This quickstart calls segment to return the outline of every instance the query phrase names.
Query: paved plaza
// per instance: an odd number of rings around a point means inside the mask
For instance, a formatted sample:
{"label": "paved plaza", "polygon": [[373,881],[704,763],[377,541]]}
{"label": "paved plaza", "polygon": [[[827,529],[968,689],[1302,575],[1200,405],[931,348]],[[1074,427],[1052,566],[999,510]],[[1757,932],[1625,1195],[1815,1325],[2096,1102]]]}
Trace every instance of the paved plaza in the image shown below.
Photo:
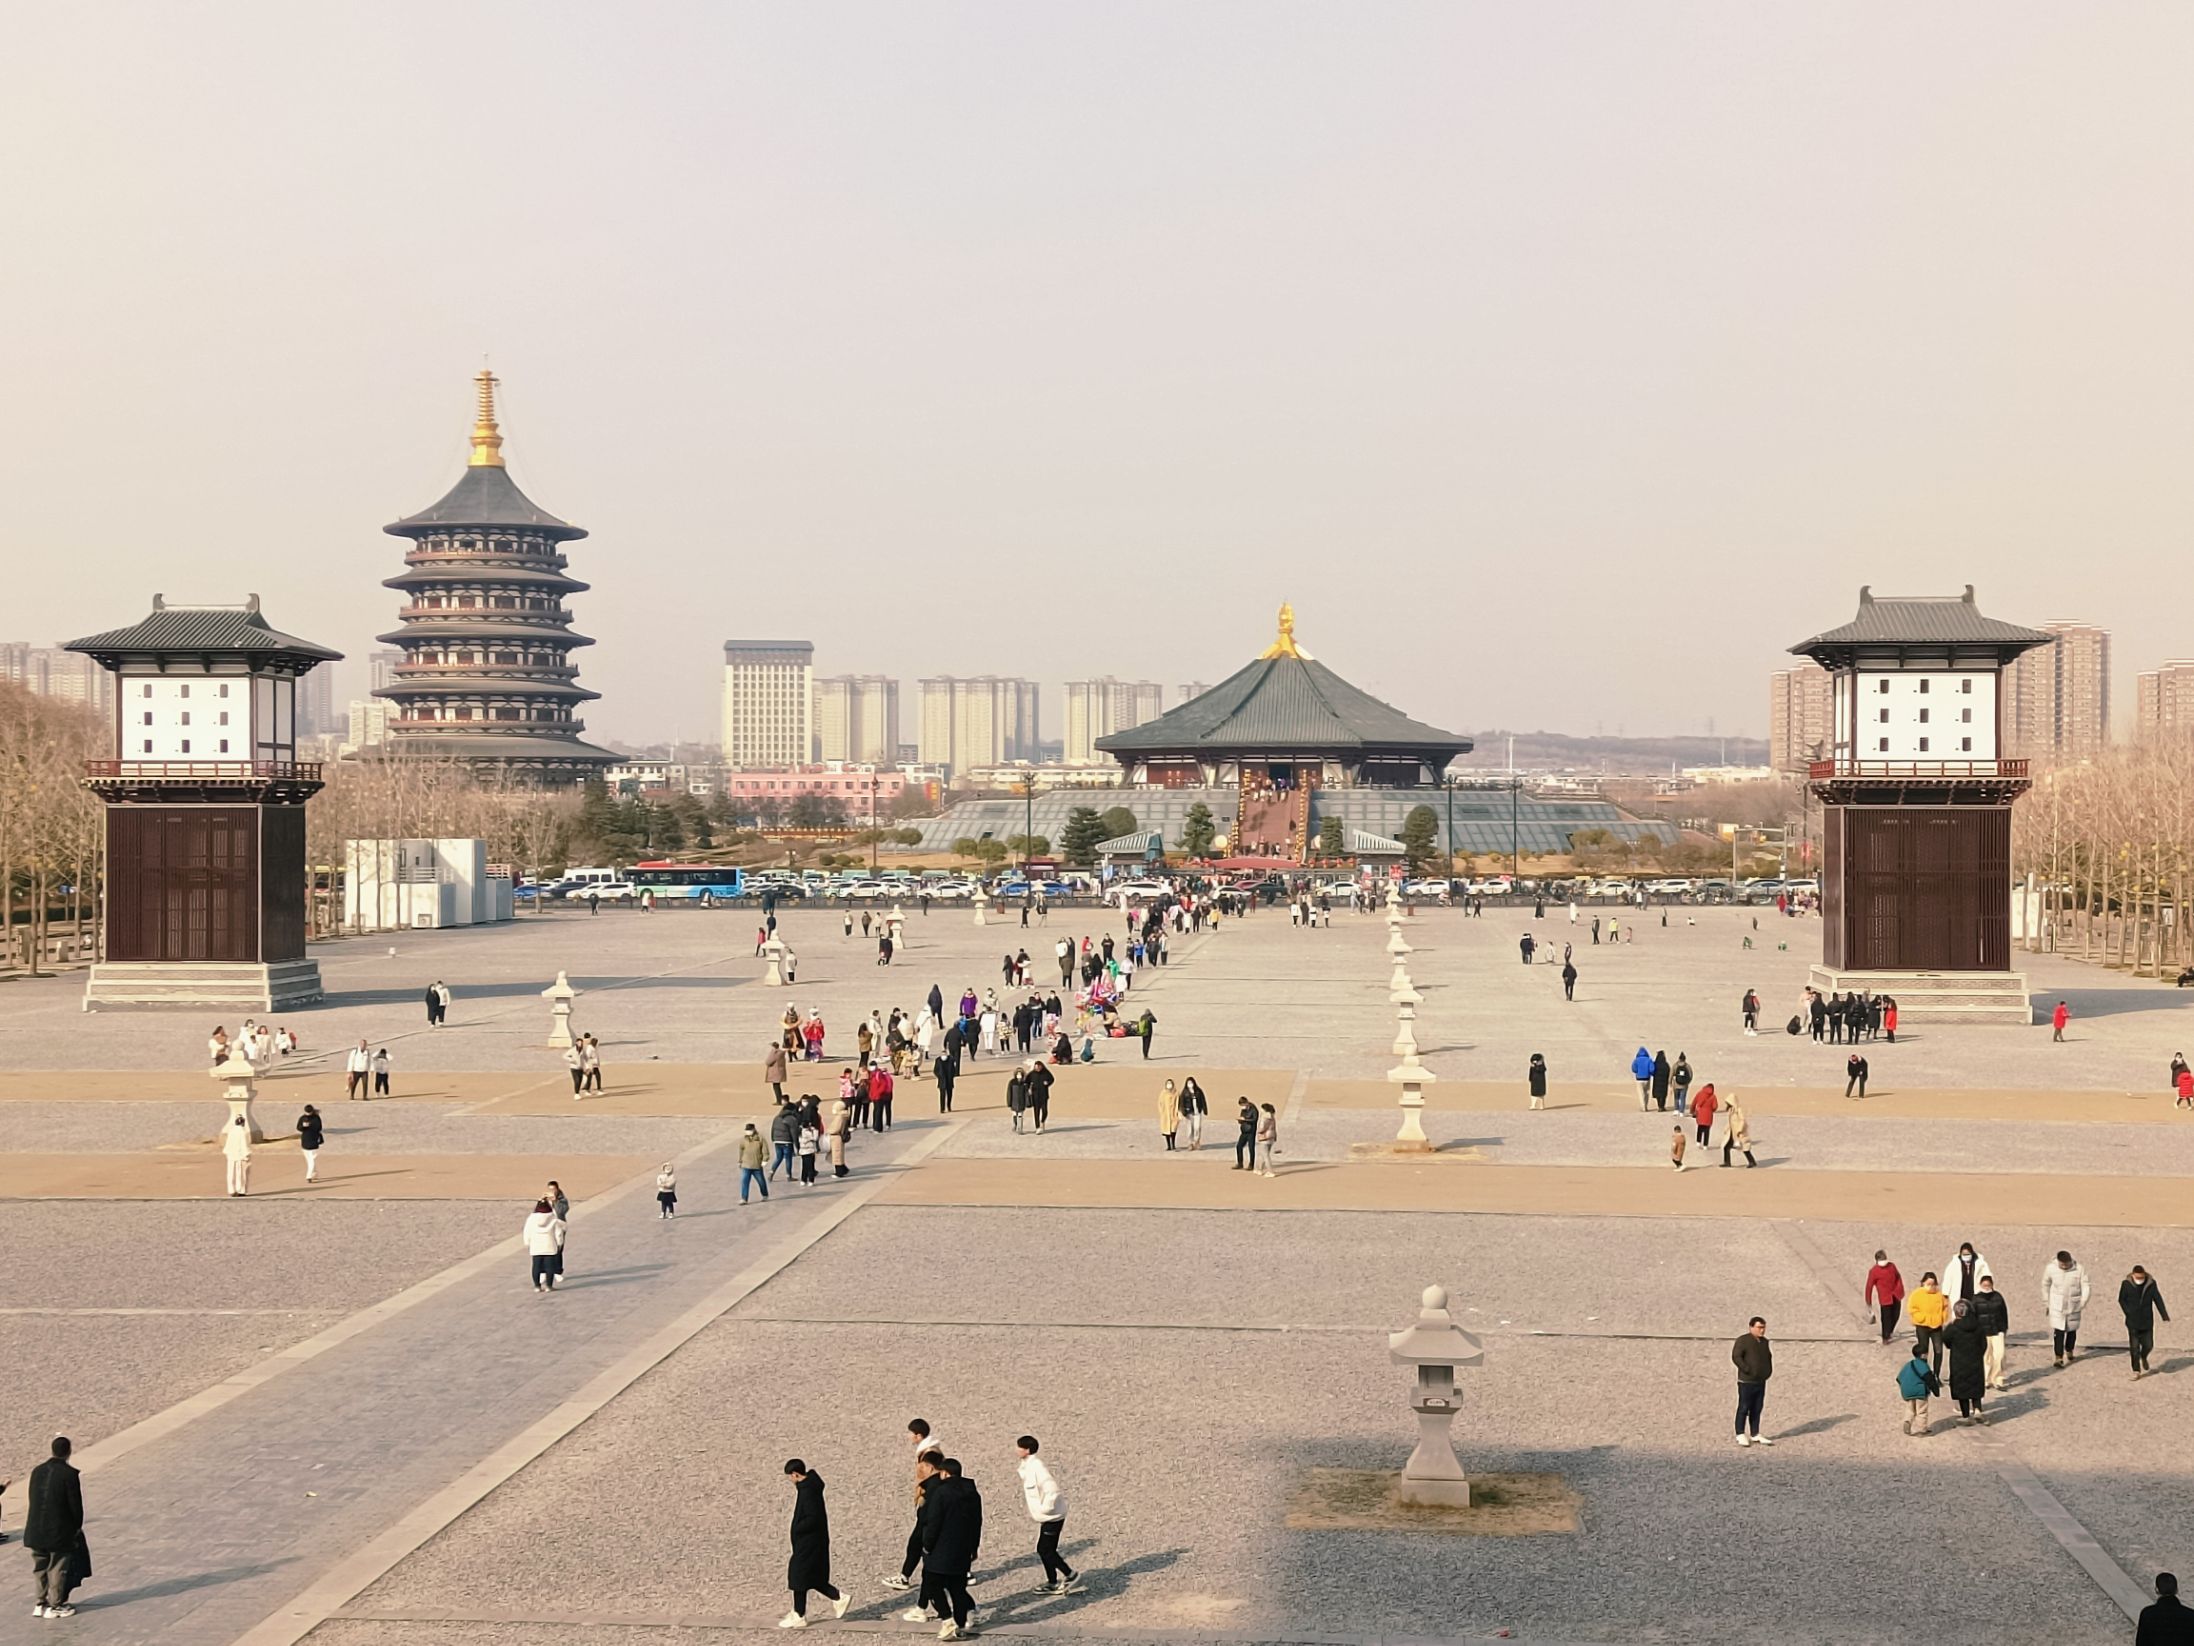
{"label": "paved plaza", "polygon": [[[286,1019],[304,1043],[260,1088],[269,1134],[245,1201],[224,1198],[202,1012],[83,1013],[80,977],[0,984],[0,1346],[13,1373],[0,1413],[0,1475],[23,1476],[56,1431],[77,1440],[97,1572],[66,1625],[0,1610],[0,1638],[172,1643],[693,1642],[770,1628],[785,1608],[786,1456],[805,1456],[829,1481],[836,1577],[855,1605],[825,1630],[918,1637],[884,1589],[910,1525],[904,1421],[925,1415],[984,1491],[987,1528],[975,1585],[984,1630],[1047,1639],[1684,1641],[2122,1641],[2126,1603],[2159,1567],[2194,1572],[2194,1361],[2181,1324],[2161,1328],[2154,1379],[2129,1379],[2115,1287],[2135,1260],[2194,1298],[2194,1116],[2171,1107],[2164,1067],[2194,1036],[2194,995],[2039,956],[2027,962],[2036,999],[2071,1003],[2072,1029],[1921,1025],[1869,1044],[1866,1101],[1844,1099],[1844,1051],[1782,1034],[1818,949],[1818,925],[1732,910],[1652,912],[1624,944],[1591,944],[1589,914],[1421,911],[1409,925],[1434,1156],[1397,1160],[1385,923],[1349,915],[1309,932],[1270,912],[1176,944],[1129,996],[1158,1019],[1150,1060],[1121,1040],[1060,1075],[1045,1135],[1015,1135],[1003,1111],[1004,1061],[973,1062],[946,1118],[927,1082],[903,1082],[893,1131],[857,1139],[849,1177],[739,1205],[733,1140],[768,1108],[760,1055],[786,1002],[821,1010],[842,1053],[861,1013],[999,984],[1001,955],[1025,945],[1044,980],[1057,938],[1122,928],[1116,911],[1060,910],[1031,930],[935,909],[887,971],[832,912],[791,911],[798,986],[763,988],[751,917],[733,910],[557,911],[509,926],[323,944],[329,1003]],[[1288,1527],[1289,1508],[1311,1470],[1398,1468],[1415,1431],[1386,1342],[1431,1282],[1447,1286],[1486,1363],[1463,1376],[1457,1445],[1472,1470],[1557,1474],[1579,1498],[1579,1532],[1513,1538]],[[1983,1427],[1900,1434],[1894,1366],[1858,1296],[1877,1246],[1915,1282],[1964,1240],[1988,1257],[2010,1300],[2011,1382]],[[1672,1115],[1642,1114],[1626,1065],[1639,1044],[1677,1054],[1750,1110],[1760,1169],[1667,1166]],[[1040,1596],[1011,1439],[1039,1433],[1071,1500],[1066,1552],[1089,1579],[1076,1595]],[[567,1291],[535,1297],[513,1237],[547,1177],[573,1194]],[[1732,1445],[1730,1340],[1758,1312],[1777,1345],[1762,1452]],[[573,1023],[602,1040],[608,1090],[574,1103],[538,992],[563,968],[582,991]],[[2039,1275],[2059,1246],[2077,1253],[2095,1285],[2076,1361],[2052,1366]],[[1155,1088],[1193,1072],[1214,1103],[1202,1150],[1163,1149]],[[1235,1096],[1276,1106],[1282,1150],[1274,1178],[1231,1171]],[[391,1051],[394,1099],[345,1103],[340,1051],[361,1038]],[[306,1186],[288,1123],[305,1100],[328,1113],[319,1182]],[[1516,946],[1577,943],[1577,1000]],[[1525,1108],[1523,1067],[1537,1050],[1554,1071],[1547,1109]],[[682,1217],[655,1218],[653,1172],[678,1161]],[[419,996],[439,976],[457,996],[449,1027],[428,1030]],[[1743,1036],[1737,1001],[1758,989],[1774,1032]],[[834,1091],[834,1063],[795,1069],[791,1090]]]}

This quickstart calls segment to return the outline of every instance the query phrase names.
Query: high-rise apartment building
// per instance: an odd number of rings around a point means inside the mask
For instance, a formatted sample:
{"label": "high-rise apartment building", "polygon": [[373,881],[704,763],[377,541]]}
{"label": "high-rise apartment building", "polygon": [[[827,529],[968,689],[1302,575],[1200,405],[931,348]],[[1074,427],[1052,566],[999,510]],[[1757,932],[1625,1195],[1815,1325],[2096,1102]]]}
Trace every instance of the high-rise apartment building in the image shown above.
{"label": "high-rise apartment building", "polygon": [[1155,720],[1165,711],[1164,686],[1154,681],[1123,681],[1109,676],[1094,679],[1070,681],[1066,684],[1063,760],[1070,764],[1086,764],[1099,760],[1095,739]]}
{"label": "high-rise apartment building", "polygon": [[1016,677],[930,677],[919,682],[919,759],[924,763],[949,767],[955,774],[980,766],[1036,759],[1039,745],[1040,693],[1036,683]]}
{"label": "high-rise apartment building", "polygon": [[1185,703],[1209,690],[1209,683],[1196,682],[1178,684],[1176,704]]}
{"label": "high-rise apartment building", "polygon": [[1819,665],[1809,662],[1771,675],[1769,735],[1771,768],[1779,772],[1803,775],[1811,759],[1827,756],[1834,728],[1829,672]]}
{"label": "high-rise apartment building", "polygon": [[736,767],[800,766],[812,760],[813,643],[787,640],[733,640],[724,644],[723,758],[726,765]]}
{"label": "high-rise apartment building", "polygon": [[381,647],[368,651],[367,656],[369,675],[369,694],[379,695],[385,687],[394,684],[397,678],[395,670],[404,660],[404,651],[394,647]]}
{"label": "high-rise apartment building", "polygon": [[91,658],[56,647],[34,646],[27,642],[0,643],[0,679],[14,683],[37,695],[81,704],[103,713],[112,710],[114,677]]}
{"label": "high-rise apartment building", "polygon": [[2070,620],[2051,620],[2038,626],[2055,637],[2052,644],[2029,651],[2015,660],[2006,672],[2003,712],[2007,756],[2015,758],[2073,761],[2093,757],[2108,743],[2110,700],[2110,633],[2096,625]]}
{"label": "high-rise apartment building", "polygon": [[2137,687],[2135,737],[2139,742],[2194,733],[2194,660],[2173,660],[2138,676]]}
{"label": "high-rise apartment building", "polygon": [[345,753],[386,745],[389,740],[391,719],[395,712],[389,701],[375,700],[351,700],[347,705],[345,730],[347,734],[342,746]]}
{"label": "high-rise apartment building", "polygon": [[825,762],[845,761],[891,765],[897,762],[899,742],[899,685],[895,677],[847,674],[814,679],[814,730],[820,746],[819,758]]}

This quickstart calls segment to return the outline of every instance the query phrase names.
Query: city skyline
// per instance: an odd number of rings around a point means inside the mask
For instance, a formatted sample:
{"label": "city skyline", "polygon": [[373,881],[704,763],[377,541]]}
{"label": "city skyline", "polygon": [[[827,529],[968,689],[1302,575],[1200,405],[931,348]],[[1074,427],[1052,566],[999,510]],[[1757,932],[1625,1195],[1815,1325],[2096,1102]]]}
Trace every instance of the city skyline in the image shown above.
{"label": "city skyline", "polygon": [[[251,589],[344,652],[335,700],[363,696],[392,500],[436,496],[462,473],[450,437],[483,354],[503,378],[513,463],[563,515],[588,522],[590,733],[630,743],[708,735],[716,648],[774,584],[822,607],[851,590],[981,589],[1033,569],[1032,616],[962,636],[929,611],[850,635],[857,617],[795,620],[861,672],[1173,680],[1218,672],[1290,597],[1363,688],[1443,724],[1759,733],[1759,681],[1791,634],[1858,585],[1927,590],[1981,578],[2007,613],[2079,609],[2116,632],[2114,702],[2133,704],[2135,667],[2179,655],[2167,607],[2125,595],[2180,545],[2192,222],[2168,208],[2194,181],[2189,111],[2172,67],[2194,49],[2194,15],[2164,13],[2132,32],[2099,15],[1884,9],[1796,18],[1594,6],[1581,26],[1535,11],[1400,5],[1369,17],[1219,4],[1032,13],[960,3],[865,19],[856,53],[834,9],[664,7],[658,33],[552,11],[390,5],[367,27],[251,3],[109,30],[92,10],[49,8],[18,31],[21,91],[0,114],[18,151],[68,154],[21,177],[16,224],[43,252],[0,269],[0,294],[42,323],[15,351],[0,427],[13,458],[6,552],[97,574],[25,580],[12,630],[56,642],[160,591],[195,600]],[[570,112],[494,152],[487,221],[476,166],[482,60]],[[505,276],[416,248],[489,240]]]}

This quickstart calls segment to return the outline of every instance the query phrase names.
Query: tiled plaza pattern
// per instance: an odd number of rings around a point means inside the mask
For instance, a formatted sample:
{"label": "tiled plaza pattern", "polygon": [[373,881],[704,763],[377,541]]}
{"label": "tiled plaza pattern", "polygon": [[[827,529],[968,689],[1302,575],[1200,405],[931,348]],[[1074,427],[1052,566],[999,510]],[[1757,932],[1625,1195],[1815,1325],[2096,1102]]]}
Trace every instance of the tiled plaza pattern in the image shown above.
{"label": "tiled plaza pattern", "polygon": [[[260,1153],[250,1200],[222,1199],[193,1014],[82,1015],[69,978],[0,994],[1,1340],[16,1374],[0,1418],[0,1474],[23,1475],[57,1428],[84,1446],[96,1576],[68,1636],[96,1642],[693,1642],[768,1627],[783,1608],[784,1456],[807,1455],[831,1482],[836,1564],[858,1599],[843,1632],[903,1632],[878,1584],[906,1536],[905,1418],[927,1414],[984,1487],[989,1521],[977,1590],[987,1627],[1045,1638],[1290,1640],[1513,1635],[1522,1640],[2107,1641],[2130,1633],[2109,1578],[2194,1567],[2191,1358],[2164,1327],[2156,1379],[2127,1378],[2114,1288],[2139,1259],[2176,1295],[2194,1272],[2194,1121],[2161,1095],[2192,996],[2047,961],[2034,983],[2074,1002],[2074,1033],[1949,1027],[1865,1047],[1875,1073],[1864,1105],[1842,1098],[1842,1050],[1737,1030],[1734,1002],[1749,983],[1787,1016],[1818,928],[1721,910],[1579,954],[1579,1000],[1516,957],[1517,918],[1422,914],[1411,930],[1438,1158],[1409,1164],[1361,1157],[1393,1129],[1383,924],[1361,919],[1306,933],[1269,914],[1178,948],[1134,993],[1161,1025],[1148,1066],[1123,1042],[1061,1078],[1047,1135],[1010,1132],[998,1066],[978,1063],[945,1125],[925,1084],[902,1088],[899,1129],[857,1145],[853,1178],[739,1207],[731,1139],[765,1104],[758,1053],[788,995],[763,988],[738,916],[667,911],[328,945],[331,1007],[293,1019],[308,1047],[262,1087],[270,1132],[310,1098],[330,1116],[318,1186],[283,1140]],[[1487,1346],[1456,1433],[1473,1467],[1561,1473],[1583,1497],[1580,1535],[1475,1541],[1284,1528],[1303,1470],[1397,1464],[1413,1430],[1382,1338],[1437,1279]],[[1989,1255],[2011,1298],[2014,1378],[1990,1426],[1907,1441],[1858,1285],[1876,1244],[1916,1279],[1968,1238]],[[1022,931],[938,911],[888,974],[824,915],[794,913],[802,1007],[821,1007],[842,1046],[860,1010],[991,983]],[[1751,1108],[1763,1169],[1668,1171],[1669,1116],[1641,1115],[1623,1067],[1639,1042],[1678,1051]],[[1036,1596],[1009,1441],[1040,1432],[1072,1499],[1068,1546],[1090,1583],[1067,1600]],[[542,985],[579,958],[580,1014],[608,1049],[609,1092],[575,1105],[543,1034]],[[534,1297],[511,1240],[526,1199],[552,1174],[576,1195],[568,1293]],[[1730,1445],[1728,1340],[1757,1311],[1779,1343],[1765,1454]],[[2080,1361],[2052,1368],[2038,1308],[2041,1264],[2065,1244],[2095,1282]],[[1215,1101],[1202,1152],[1162,1149],[1155,1083],[1196,1071]],[[393,1051],[398,1102],[346,1105],[329,1051],[363,1036]],[[1229,1171],[1236,1093],[1282,1113],[1280,1175]],[[414,1001],[435,974],[457,988],[456,1023],[430,1035]],[[1556,1070],[1550,1109],[1525,1111],[1519,1072],[1533,1049]],[[651,1177],[678,1157],[685,1216],[655,1220]],[[1062,914],[1024,939],[1036,961],[1095,917]],[[45,1636],[26,1606],[0,1616],[0,1641]],[[2102,1581],[2066,1551],[2067,1526],[2093,1534]]]}

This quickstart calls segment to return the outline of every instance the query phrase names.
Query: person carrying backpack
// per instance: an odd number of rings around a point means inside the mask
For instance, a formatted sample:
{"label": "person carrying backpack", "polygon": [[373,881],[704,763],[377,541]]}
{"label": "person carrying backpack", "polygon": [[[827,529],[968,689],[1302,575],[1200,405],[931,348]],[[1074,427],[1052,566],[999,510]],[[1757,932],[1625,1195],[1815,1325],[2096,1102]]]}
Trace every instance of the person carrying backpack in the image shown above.
{"label": "person carrying backpack", "polygon": [[1907,1409],[1902,1428],[1907,1435],[1924,1437],[1928,1433],[1930,1397],[1940,1392],[1940,1380],[1929,1364],[1925,1340],[1916,1340],[1910,1357],[1897,1372],[1898,1387]]}

